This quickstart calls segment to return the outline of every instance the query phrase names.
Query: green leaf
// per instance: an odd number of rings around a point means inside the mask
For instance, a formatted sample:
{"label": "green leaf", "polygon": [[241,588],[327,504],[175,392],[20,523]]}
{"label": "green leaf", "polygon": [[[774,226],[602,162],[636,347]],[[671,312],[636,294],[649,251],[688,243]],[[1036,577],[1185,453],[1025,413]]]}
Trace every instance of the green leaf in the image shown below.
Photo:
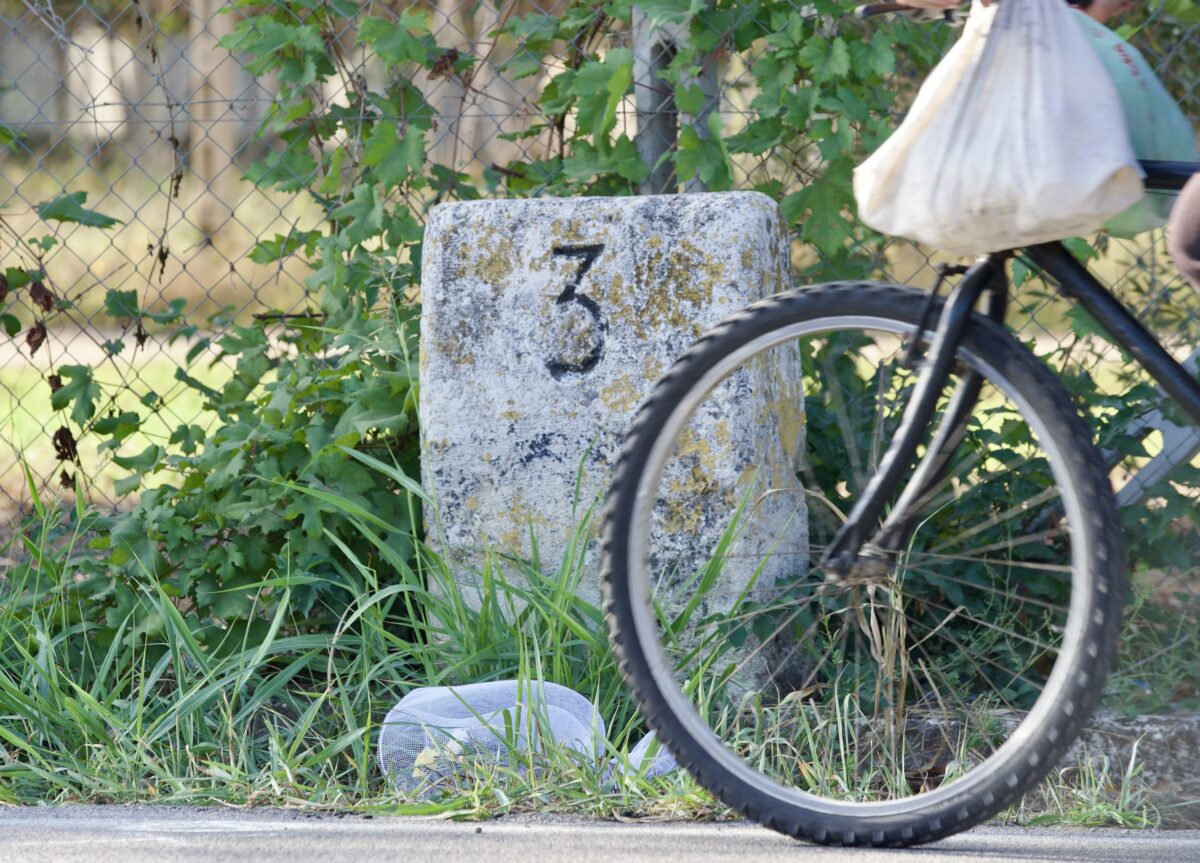
{"label": "green leaf", "polygon": [[424,164],[426,151],[424,130],[411,126],[402,138],[396,124],[390,121],[379,121],[375,125],[365,142],[363,164],[375,168],[376,177],[387,189],[397,186],[412,174],[419,174]]}
{"label": "green leaf", "polygon": [[238,450],[230,456],[227,455],[225,459],[218,468],[207,476],[204,483],[205,488],[212,490],[224,488],[243,475],[246,461],[246,453],[242,450]]}
{"label": "green leaf", "polygon": [[21,331],[21,324],[18,318],[9,313],[4,313],[0,315],[0,321],[7,336],[12,337],[16,336]]}
{"label": "green leaf", "polygon": [[169,439],[169,443],[179,445],[182,452],[189,455],[195,453],[198,448],[205,440],[205,430],[199,426],[192,424],[185,424],[177,427],[172,433]]}
{"label": "green leaf", "polygon": [[543,62],[542,57],[528,50],[524,50],[519,52],[501,66],[500,70],[506,73],[506,77],[510,80],[518,80],[538,74],[543,69]]}
{"label": "green leaf", "polygon": [[254,247],[249,256],[254,263],[264,264],[274,262],[291,255],[303,248],[310,253],[316,240],[320,237],[320,231],[294,231],[286,235],[276,234],[274,238],[269,240],[260,240]]}
{"label": "green leaf", "polygon": [[72,405],[71,417],[76,424],[82,425],[95,414],[95,403],[102,395],[100,387],[94,382],[92,370],[89,366],[75,365],[59,367],[59,375],[67,380],[58,390],[51,392],[51,405],[55,411],[65,409],[68,404]]}
{"label": "green leaf", "polygon": [[645,164],[637,150],[634,142],[625,135],[621,135],[611,150],[601,151],[585,140],[575,142],[572,154],[563,160],[563,171],[568,178],[578,181],[584,181],[596,176],[613,173],[633,183],[641,183],[649,173],[649,167]]}
{"label": "green leaf", "polygon": [[126,456],[114,455],[113,462],[122,468],[133,471],[144,472],[149,470],[157,464],[162,454],[161,449],[156,445],[151,445],[135,456]]}
{"label": "green leaf", "polygon": [[637,6],[647,18],[653,26],[659,27],[665,24],[674,24],[683,22],[686,18],[702,11],[706,5],[706,0],[638,0]]}
{"label": "green leaf", "polygon": [[[188,374],[182,368],[176,367],[174,374],[174,379],[197,391],[214,401],[219,401],[221,394],[217,391]],[[143,404],[146,399],[152,397],[157,398],[157,395],[153,393],[148,393],[143,398]]]}
{"label": "green leaf", "polygon": [[104,309],[106,314],[111,317],[128,319],[137,317],[139,313],[138,300],[138,295],[136,290],[121,291],[109,288],[106,293]]}
{"label": "green leaf", "polygon": [[0,146],[7,146],[18,140],[18,136],[16,132],[6,125],[0,122]]}
{"label": "green leaf", "polygon": [[330,213],[330,219],[346,223],[340,235],[342,248],[349,248],[381,233],[384,228],[384,200],[377,195],[376,186],[371,183],[362,183],[354,189],[351,200]]}
{"label": "green leaf", "polygon": [[706,99],[704,92],[699,86],[693,84],[686,86],[677,86],[675,90],[675,99],[676,105],[680,111],[686,114],[699,115],[703,109]]}
{"label": "green leaf", "polygon": [[76,223],[91,227],[108,228],[122,223],[118,220],[104,215],[96,211],[84,208],[87,198],[87,192],[80,191],[62,195],[57,198],[38,204],[36,209],[40,218],[46,221],[54,221]]}
{"label": "green leaf", "polygon": [[1193,0],[1165,0],[1163,11],[1166,15],[1176,19],[1185,24],[1193,24],[1200,23],[1200,5]]}
{"label": "green leaf", "polygon": [[1077,237],[1064,240],[1065,247],[1080,261],[1085,262],[1098,258],[1100,253],[1091,242],[1086,239]]}
{"label": "green leaf", "polygon": [[93,431],[101,435],[109,436],[115,441],[121,441],[140,429],[140,416],[133,412],[123,412],[118,415],[105,417],[97,420],[93,425]]}
{"label": "green leaf", "polygon": [[826,119],[818,120],[811,125],[810,132],[812,138],[818,142],[818,149],[823,159],[827,162],[832,162],[840,157],[852,155],[854,139],[850,124],[845,117],[839,116],[836,120]]}
{"label": "green leaf", "polygon": [[846,240],[852,236],[853,224],[843,213],[852,203],[851,166],[850,160],[840,160],[828,167],[824,176],[798,192],[788,195],[780,204],[787,222],[793,224],[801,220],[802,215],[807,211],[810,215],[802,221],[801,236],[804,242],[811,243],[827,254],[834,254],[844,250]]}
{"label": "green leaf", "polygon": [[782,142],[784,135],[783,123],[778,117],[752,120],[744,130],[726,139],[727,146],[732,152],[753,154],[757,155],[765,152]]}
{"label": "green leaf", "polygon": [[674,158],[679,179],[687,180],[698,176],[710,191],[720,191],[730,189],[733,183],[733,167],[724,141],[721,135],[721,116],[715,112],[708,116],[708,136],[702,139],[693,126],[685,126],[679,136],[678,146]]}
{"label": "green leaf", "polygon": [[302,191],[315,179],[318,168],[317,161],[308,150],[311,144],[310,135],[302,130],[290,130],[279,136],[285,145],[284,149],[272,152],[250,166],[244,174],[245,179],[260,187],[274,187],[286,192]]}
{"label": "green leaf", "polygon": [[368,17],[360,24],[358,41],[372,46],[383,59],[396,63],[414,62],[423,64],[428,60],[431,48],[435,47],[429,33],[429,12],[424,10],[404,9],[395,21],[377,17]]}
{"label": "green leaf", "polygon": [[650,171],[650,167],[646,165],[638,151],[633,140],[622,134],[617,140],[612,152],[611,161],[613,168],[617,174],[635,184],[639,184],[645,180]]}
{"label": "green leaf", "polygon": [[577,71],[571,83],[571,91],[578,99],[577,121],[580,129],[591,136],[596,147],[602,150],[609,146],[608,136],[615,126],[617,111],[632,82],[632,52],[627,49],[612,49],[602,61],[593,61],[586,64]]}
{"label": "green leaf", "polygon": [[751,102],[751,107],[762,118],[774,117],[778,114],[783,102],[785,93],[790,92],[796,72],[796,65],[789,60],[768,53],[754,62],[752,66],[752,73],[761,91]]}
{"label": "green leaf", "polygon": [[23,287],[39,275],[36,271],[32,273],[24,269],[8,267],[5,271],[5,277],[11,289],[15,290]]}
{"label": "green leaf", "polygon": [[170,301],[166,309],[158,311],[144,310],[144,315],[156,323],[164,325],[174,323],[180,319],[186,306],[186,300],[183,298],[177,298]]}
{"label": "green leaf", "polygon": [[797,56],[802,65],[809,70],[814,81],[823,83],[839,79],[847,75],[851,67],[849,50],[843,38],[839,36],[830,41],[816,37],[809,38]]}
{"label": "green leaf", "polygon": [[1107,342],[1111,342],[1112,338],[1106,329],[1099,324],[1094,317],[1080,306],[1074,304],[1066,313],[1072,332],[1081,337],[1096,336]]}
{"label": "green leaf", "polygon": [[855,71],[863,77],[870,75],[889,76],[895,73],[895,52],[891,42],[885,33],[875,33],[869,42],[855,41],[849,47]]}

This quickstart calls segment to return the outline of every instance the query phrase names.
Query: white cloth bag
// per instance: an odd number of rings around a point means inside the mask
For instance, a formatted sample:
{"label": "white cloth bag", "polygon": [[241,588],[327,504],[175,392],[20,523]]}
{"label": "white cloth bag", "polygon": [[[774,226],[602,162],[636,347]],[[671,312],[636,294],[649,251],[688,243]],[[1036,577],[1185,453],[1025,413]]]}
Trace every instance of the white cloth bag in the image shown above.
{"label": "white cloth bag", "polygon": [[1118,94],[1076,17],[1064,0],[999,0],[987,8],[976,0],[961,37],[925,81],[909,113],[894,134],[854,172],[854,190],[862,222],[885,234],[906,237],[956,255],[974,255],[1089,233],[1143,197],[1142,174],[1130,143]]}

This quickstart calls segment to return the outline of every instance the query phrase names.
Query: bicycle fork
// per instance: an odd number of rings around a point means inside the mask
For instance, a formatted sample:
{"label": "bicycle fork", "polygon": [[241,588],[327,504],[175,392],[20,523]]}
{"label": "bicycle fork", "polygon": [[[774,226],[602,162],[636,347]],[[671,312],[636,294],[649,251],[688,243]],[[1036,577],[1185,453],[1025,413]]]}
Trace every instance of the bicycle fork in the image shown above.
{"label": "bicycle fork", "polygon": [[[966,430],[967,421],[979,397],[983,381],[974,371],[968,370],[957,385],[931,444],[878,532],[871,538],[885,507],[912,464],[918,448],[923,441],[956,360],[957,349],[981,294],[988,290],[987,316],[1002,321],[1007,300],[1006,254],[985,256],[969,268],[944,305],[928,350],[922,362],[914,390],[898,428],[875,473],[823,557],[821,565],[839,579],[848,580],[857,575],[873,576],[888,571],[891,556],[906,544],[914,528],[916,514],[936,488]],[[920,326],[913,336],[915,346],[923,338]]]}

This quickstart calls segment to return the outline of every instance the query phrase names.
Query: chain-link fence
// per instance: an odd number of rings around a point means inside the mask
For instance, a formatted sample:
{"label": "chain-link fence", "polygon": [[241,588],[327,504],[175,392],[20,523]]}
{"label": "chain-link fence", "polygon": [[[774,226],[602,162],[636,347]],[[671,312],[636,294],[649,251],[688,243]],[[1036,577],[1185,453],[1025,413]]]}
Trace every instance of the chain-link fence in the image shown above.
{"label": "chain-link fence", "polygon": [[[0,0],[0,132],[9,139],[0,176],[0,249],[6,257],[33,241],[63,307],[43,343],[34,345],[24,330],[0,338],[0,520],[30,498],[23,463],[38,485],[53,485],[59,474],[47,377],[62,364],[79,363],[157,396],[159,435],[202,417],[199,395],[177,379],[178,368],[215,386],[227,372],[212,344],[223,328],[261,312],[293,310],[305,301],[301,265],[257,262],[250,255],[259,239],[319,226],[322,213],[299,197],[266,192],[241,178],[246,168],[272,144],[261,128],[277,89],[272,79],[258,77],[217,42],[232,31],[240,13],[235,5],[212,0],[69,0]],[[566,3],[436,1],[429,3],[369,3],[371,14],[394,16],[417,4],[430,11],[438,45],[479,59],[469,75],[426,76],[418,82],[438,115],[427,158],[472,174],[501,172],[516,159],[534,159],[549,143],[520,133],[542,115],[535,101],[556,68],[517,71],[512,42],[492,35],[516,13],[561,14]],[[755,94],[750,69],[770,49],[762,33],[748,53],[715,48],[695,79],[706,106],[690,118],[673,108],[656,73],[671,60],[671,33],[655,28],[635,12],[632,26],[608,28],[602,38],[634,49],[636,86],[623,105],[620,121],[648,161],[673,144],[680,127],[716,110],[734,132]],[[1200,26],[1159,10],[1140,13],[1133,37],[1192,119],[1200,116]],[[1166,303],[1176,309],[1187,288],[1166,264],[1160,235],[1109,245],[1098,271],[1151,317]],[[145,309],[167,308],[172,300],[185,299],[190,337],[173,339],[104,313],[104,295],[109,289],[136,290]],[[789,154],[786,141],[759,157],[735,157],[735,184],[748,186],[765,176],[776,176],[782,193],[805,183],[803,159],[816,156],[800,144]],[[87,205],[121,221],[111,231],[64,223],[45,243],[35,206],[66,191],[87,191]],[[896,280],[927,287],[935,277],[929,256],[912,244],[896,241],[879,258],[880,271]],[[81,451],[96,504],[117,504],[104,454]],[[1195,339],[1197,311],[1185,301],[1183,317],[1171,327],[1181,355]],[[643,186],[646,191],[679,191],[670,161],[663,161]],[[1062,332],[1034,314],[1029,338],[1054,339]],[[344,33],[364,77],[372,74],[371,58]],[[799,267],[814,254],[797,241],[793,260]],[[35,300],[26,292],[14,299],[31,318]],[[802,170],[780,176],[782,163]]]}

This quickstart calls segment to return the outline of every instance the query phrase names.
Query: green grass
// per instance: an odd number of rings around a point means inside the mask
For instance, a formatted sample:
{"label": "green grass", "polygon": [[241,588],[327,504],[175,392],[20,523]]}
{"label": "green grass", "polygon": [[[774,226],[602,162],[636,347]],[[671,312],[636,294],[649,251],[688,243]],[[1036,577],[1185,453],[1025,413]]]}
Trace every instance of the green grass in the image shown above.
{"label": "green grass", "polygon": [[1117,664],[1106,688],[1108,695],[1104,705],[1127,715],[1166,713],[1174,711],[1200,709],[1200,586],[1195,568],[1190,571],[1163,570],[1145,571],[1132,575],[1125,627],[1122,632]]}
{"label": "green grass", "polygon": [[1113,764],[1107,756],[1091,757],[1084,753],[1076,766],[1055,769],[1047,779],[1017,805],[999,816],[999,820],[1024,826],[1050,826],[1065,825],[1090,827],[1155,828],[1163,824],[1163,816],[1155,802],[1152,791],[1143,779],[1141,767],[1137,760],[1137,742],[1131,749],[1129,762],[1123,769]]}
{"label": "green grass", "polygon": [[[291,589],[309,576],[282,570],[255,586],[267,635],[254,643],[232,634],[224,644],[205,650],[190,631],[184,600],[170,597],[151,579],[143,579],[139,604],[119,619],[96,620],[70,590],[97,520],[80,498],[72,509],[35,497],[38,512],[0,553],[0,803],[133,802],[274,806],[477,817],[532,809],[618,817],[727,818],[731,814],[681,771],[653,780],[613,772],[646,730],[620,680],[599,609],[578,596],[593,513],[580,515],[576,541],[552,568],[488,554],[472,582],[457,581],[446,563],[424,546],[411,566],[381,542],[376,546],[391,568],[376,572],[348,553],[363,588],[332,631],[312,632],[292,623],[305,616],[292,606]],[[378,771],[375,756],[382,718],[402,695],[418,686],[453,685],[512,678],[566,685],[592,699],[607,724],[613,745],[595,765],[549,742],[511,754],[504,765],[464,761],[450,791],[433,797],[399,795]],[[1056,776],[1005,818],[1013,822],[1153,826],[1159,819],[1135,765],[1121,771],[1100,760]],[[845,787],[832,746],[848,721],[819,716],[809,733],[818,743],[808,764],[817,788]],[[771,722],[740,725],[749,747],[771,751]],[[154,634],[139,633],[139,624],[152,616],[165,622]],[[115,628],[116,638],[97,638],[105,628]]]}
{"label": "green grass", "polygon": [[[177,803],[290,806],[482,815],[529,808],[624,816],[677,812],[709,817],[724,812],[682,774],[649,781],[632,774],[613,781],[611,771],[644,732],[619,679],[598,608],[576,597],[582,554],[569,555],[549,576],[518,562],[487,556],[475,594],[462,590],[442,561],[424,548],[414,568],[400,563],[392,573],[375,573],[351,558],[369,589],[356,599],[333,632],[304,632],[293,627],[289,586],[305,576],[283,571],[256,587],[271,626],[261,643],[231,642],[206,652],[193,637],[176,600],[147,579],[137,608],[115,623],[118,637],[105,646],[91,637],[102,628],[72,601],[69,589],[94,517],[81,503],[72,511],[37,501],[39,512],[0,554],[0,804],[155,801]],[[399,697],[414,687],[511,678],[562,683],[594,699],[615,745],[597,765],[582,762],[567,749],[550,745],[510,760],[509,766],[469,765],[453,795],[433,801],[401,797],[380,776],[374,759],[380,722]],[[166,621],[160,633],[136,637],[139,619],[154,613]]]}

